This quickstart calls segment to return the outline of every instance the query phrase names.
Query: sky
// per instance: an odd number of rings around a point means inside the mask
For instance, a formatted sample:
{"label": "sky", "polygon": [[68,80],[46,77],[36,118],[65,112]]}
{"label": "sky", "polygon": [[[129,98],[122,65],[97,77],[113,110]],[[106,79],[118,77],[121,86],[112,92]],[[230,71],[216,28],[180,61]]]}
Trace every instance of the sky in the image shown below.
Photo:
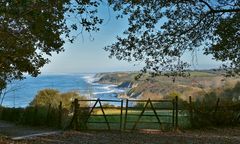
{"label": "sky", "polygon": [[[108,57],[109,53],[102,48],[113,43],[116,39],[117,35],[121,35],[128,25],[127,19],[122,19],[116,20],[114,12],[109,9],[107,5],[103,4],[100,9],[99,16],[104,18],[104,22],[100,27],[100,31],[92,34],[92,38],[94,39],[93,41],[87,32],[86,32],[76,40],[72,43],[66,42],[64,46],[65,51],[58,54],[54,54],[48,58],[52,61],[43,67],[40,71],[44,74],[55,73],[92,73],[103,72],[126,71],[137,71],[141,69],[144,65],[144,63],[140,63],[135,66],[133,62],[120,61],[114,58],[111,59]],[[200,50],[197,55],[198,56],[193,63],[192,59],[192,55],[189,53],[185,54],[183,58],[185,60],[192,64],[191,69],[204,69],[215,68],[219,66],[219,63],[211,59],[211,57],[203,55]]]}

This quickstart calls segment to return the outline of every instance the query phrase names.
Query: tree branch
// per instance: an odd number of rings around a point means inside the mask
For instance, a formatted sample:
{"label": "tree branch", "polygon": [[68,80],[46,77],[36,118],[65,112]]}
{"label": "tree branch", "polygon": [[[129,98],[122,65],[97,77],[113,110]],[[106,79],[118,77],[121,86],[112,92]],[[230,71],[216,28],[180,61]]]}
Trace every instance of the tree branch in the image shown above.
{"label": "tree branch", "polygon": [[201,2],[205,4],[210,10],[211,11],[215,10],[210,6],[210,4],[203,0],[198,0]]}
{"label": "tree branch", "polygon": [[203,0],[198,0],[203,3],[210,9],[210,13],[223,13],[230,12],[228,13],[235,12],[237,13],[240,12],[240,8],[236,8],[235,10],[235,8],[231,9],[218,9],[216,10],[211,7],[210,4]]}
{"label": "tree branch", "polygon": [[228,13],[226,12],[233,13],[239,13],[240,12],[240,8],[238,9],[226,9],[212,10],[209,12],[214,13]]}

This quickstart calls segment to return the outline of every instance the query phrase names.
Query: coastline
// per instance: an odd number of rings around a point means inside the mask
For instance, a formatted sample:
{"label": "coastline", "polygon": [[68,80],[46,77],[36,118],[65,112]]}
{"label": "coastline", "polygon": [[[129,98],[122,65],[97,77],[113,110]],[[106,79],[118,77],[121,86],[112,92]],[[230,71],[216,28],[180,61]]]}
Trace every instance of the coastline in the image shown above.
{"label": "coastline", "polygon": [[94,96],[90,98],[114,99],[118,99],[117,97],[118,93],[120,93],[125,92],[121,89],[117,88],[117,85],[109,84],[105,84],[97,83],[98,77],[94,76],[97,74],[62,74],[58,75],[42,75],[38,77],[34,78],[32,77],[28,77],[25,79],[21,81],[16,81],[18,82],[14,83],[21,86],[21,88],[11,93],[8,93],[5,97],[3,104],[4,107],[21,107],[23,108],[29,106],[29,103],[34,99],[38,92],[39,91],[45,89],[54,89],[58,90],[63,93],[65,92],[74,91],[79,91],[81,95],[82,94],[88,96],[92,95]]}

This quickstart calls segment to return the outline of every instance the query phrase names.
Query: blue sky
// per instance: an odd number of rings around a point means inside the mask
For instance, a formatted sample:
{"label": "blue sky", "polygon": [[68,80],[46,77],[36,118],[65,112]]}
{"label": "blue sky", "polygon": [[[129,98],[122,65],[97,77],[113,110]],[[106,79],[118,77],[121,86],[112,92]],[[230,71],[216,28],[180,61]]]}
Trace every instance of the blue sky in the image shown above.
{"label": "blue sky", "polygon": [[[83,37],[81,36],[72,44],[68,42],[64,44],[65,51],[59,54],[55,54],[49,59],[52,61],[41,69],[42,73],[94,73],[98,72],[119,71],[133,71],[140,70],[143,64],[139,64],[136,66],[133,65],[137,63],[123,61],[119,61],[115,59],[111,59],[108,57],[109,53],[103,50],[104,47],[111,44],[116,40],[116,36],[121,34],[128,26],[127,19],[123,19],[117,20],[115,19],[115,15],[104,3],[100,10],[100,16],[104,18],[104,23],[100,27],[100,31],[96,33],[92,33],[94,40],[90,40],[90,36],[87,32],[83,33]],[[220,64],[212,60],[210,56],[204,56],[200,50],[197,55],[197,63],[195,58],[194,64],[192,61],[192,55],[189,53],[184,56],[184,60],[188,61],[193,65],[192,68],[195,69],[202,69],[215,68]]]}

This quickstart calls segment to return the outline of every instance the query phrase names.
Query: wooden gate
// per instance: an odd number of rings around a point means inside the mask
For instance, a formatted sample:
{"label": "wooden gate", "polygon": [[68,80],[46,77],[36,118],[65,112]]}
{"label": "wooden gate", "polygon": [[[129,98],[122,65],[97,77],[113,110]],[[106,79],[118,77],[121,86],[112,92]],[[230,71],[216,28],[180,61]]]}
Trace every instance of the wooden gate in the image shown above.
{"label": "wooden gate", "polygon": [[176,128],[178,124],[178,120],[177,119],[178,115],[177,103],[177,99],[171,100],[153,100],[149,99],[147,100],[126,100],[125,116],[124,121],[124,130],[148,129],[153,129],[168,130]]}
{"label": "wooden gate", "polygon": [[121,130],[122,128],[122,119],[123,113],[122,115],[123,109],[123,100],[103,100],[99,99],[93,100],[78,100],[76,99],[74,103],[74,113],[70,126],[74,127],[74,129],[93,129],[95,130],[100,129],[117,130]]}
{"label": "wooden gate", "polygon": [[134,130],[143,128],[150,129],[157,129],[164,130],[173,129],[178,127],[178,100],[176,96],[176,99],[170,100],[150,100],[152,99],[144,100],[130,100],[126,99],[125,104],[123,100],[103,100],[99,99],[91,100],[79,100],[75,99],[74,104],[74,113],[71,121],[69,126],[73,128],[78,130],[85,129],[92,129],[97,130],[101,129],[114,130]]}

